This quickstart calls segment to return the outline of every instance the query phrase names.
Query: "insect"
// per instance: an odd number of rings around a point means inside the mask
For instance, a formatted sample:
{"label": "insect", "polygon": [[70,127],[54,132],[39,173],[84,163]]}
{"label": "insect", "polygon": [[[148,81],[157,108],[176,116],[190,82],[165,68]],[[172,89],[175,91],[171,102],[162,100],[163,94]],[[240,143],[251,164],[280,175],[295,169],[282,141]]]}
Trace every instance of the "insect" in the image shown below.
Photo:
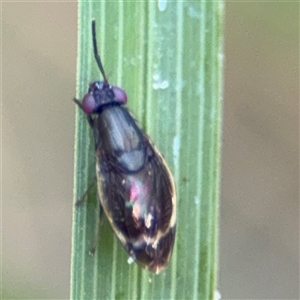
{"label": "insect", "polygon": [[127,101],[127,96],[124,90],[118,87],[110,85],[107,78],[97,49],[96,30],[95,20],[92,20],[92,33],[94,56],[100,71],[103,77],[103,81],[97,81],[90,84],[88,92],[81,102],[74,99],[79,108],[84,111],[94,134],[96,155],[96,168],[98,191],[101,205],[116,235],[132,260],[149,271],[157,274],[166,268],[170,260],[174,244],[176,229],[176,192],[173,177],[164,159],[147,135],[143,133],[130,113],[124,106]]}

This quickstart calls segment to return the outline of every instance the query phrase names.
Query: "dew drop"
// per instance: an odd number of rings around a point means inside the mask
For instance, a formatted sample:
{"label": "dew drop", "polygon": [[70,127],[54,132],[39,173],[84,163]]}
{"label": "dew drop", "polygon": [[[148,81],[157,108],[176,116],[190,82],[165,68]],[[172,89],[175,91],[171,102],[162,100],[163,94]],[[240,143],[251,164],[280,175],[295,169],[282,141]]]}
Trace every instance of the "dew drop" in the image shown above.
{"label": "dew drop", "polygon": [[158,0],[158,7],[161,12],[165,11],[167,6],[167,0]]}

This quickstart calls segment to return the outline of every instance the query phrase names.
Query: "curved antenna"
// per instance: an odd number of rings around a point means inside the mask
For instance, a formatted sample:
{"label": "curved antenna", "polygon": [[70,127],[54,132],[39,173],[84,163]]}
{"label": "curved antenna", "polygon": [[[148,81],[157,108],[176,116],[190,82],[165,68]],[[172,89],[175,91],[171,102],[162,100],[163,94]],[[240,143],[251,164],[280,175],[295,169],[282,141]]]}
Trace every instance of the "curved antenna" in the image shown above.
{"label": "curved antenna", "polygon": [[94,56],[95,58],[100,71],[104,79],[104,81],[107,85],[108,81],[103,67],[98,51],[96,36],[96,21],[94,20],[92,20],[92,34],[93,44]]}

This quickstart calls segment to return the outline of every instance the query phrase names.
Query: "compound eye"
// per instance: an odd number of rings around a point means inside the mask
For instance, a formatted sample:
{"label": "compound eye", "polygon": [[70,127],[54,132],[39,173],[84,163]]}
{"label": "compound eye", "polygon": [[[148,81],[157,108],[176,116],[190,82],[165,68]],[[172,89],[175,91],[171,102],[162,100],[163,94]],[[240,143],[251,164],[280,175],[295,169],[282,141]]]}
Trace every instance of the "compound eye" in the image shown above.
{"label": "compound eye", "polygon": [[89,93],[85,95],[82,102],[82,108],[84,112],[88,115],[92,114],[96,106],[95,99],[93,95]]}
{"label": "compound eye", "polygon": [[127,102],[127,95],[124,90],[118,87],[114,86],[112,86],[112,89],[117,100],[120,104],[126,104]]}

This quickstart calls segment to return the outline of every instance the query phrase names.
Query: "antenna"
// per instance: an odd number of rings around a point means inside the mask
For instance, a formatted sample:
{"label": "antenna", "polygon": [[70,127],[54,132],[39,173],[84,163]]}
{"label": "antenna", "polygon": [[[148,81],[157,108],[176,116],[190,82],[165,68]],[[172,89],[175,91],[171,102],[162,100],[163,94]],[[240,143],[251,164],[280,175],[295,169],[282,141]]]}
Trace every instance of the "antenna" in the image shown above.
{"label": "antenna", "polygon": [[102,64],[98,51],[96,35],[96,21],[94,20],[92,20],[92,32],[93,44],[94,56],[95,58],[100,71],[104,79],[105,84],[108,84],[108,81]]}

